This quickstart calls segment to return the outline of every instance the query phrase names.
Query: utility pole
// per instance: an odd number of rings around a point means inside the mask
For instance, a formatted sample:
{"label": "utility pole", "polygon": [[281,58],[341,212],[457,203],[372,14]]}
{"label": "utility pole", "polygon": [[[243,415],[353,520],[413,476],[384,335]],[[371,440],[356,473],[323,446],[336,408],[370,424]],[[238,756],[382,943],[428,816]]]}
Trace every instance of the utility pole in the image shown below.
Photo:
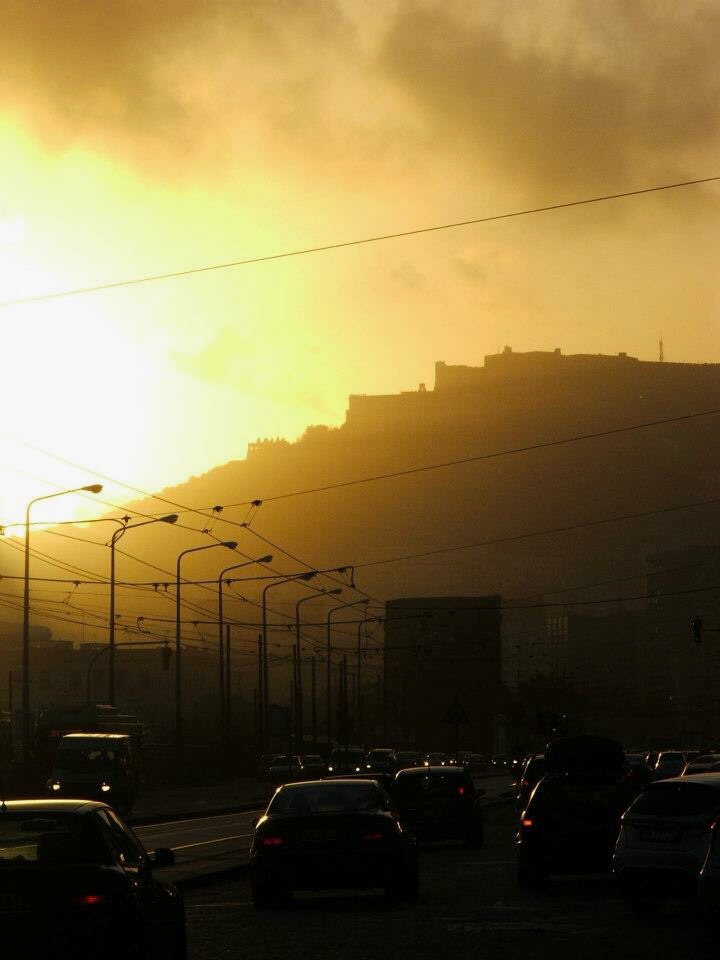
{"label": "utility pole", "polygon": [[263,719],[264,715],[263,700],[263,637],[260,633],[258,636],[258,670],[257,693],[257,733],[258,751],[262,753],[263,741]]}
{"label": "utility pole", "polygon": [[317,750],[318,741],[317,720],[316,678],[316,659],[314,654],[311,659],[311,733],[313,750]]}
{"label": "utility pole", "polygon": [[225,629],[226,633],[225,642],[225,666],[224,677],[226,686],[225,695],[225,708],[224,712],[225,728],[225,741],[229,750],[232,734],[232,694],[231,671],[231,652],[230,648],[231,640],[231,624],[226,624]]}

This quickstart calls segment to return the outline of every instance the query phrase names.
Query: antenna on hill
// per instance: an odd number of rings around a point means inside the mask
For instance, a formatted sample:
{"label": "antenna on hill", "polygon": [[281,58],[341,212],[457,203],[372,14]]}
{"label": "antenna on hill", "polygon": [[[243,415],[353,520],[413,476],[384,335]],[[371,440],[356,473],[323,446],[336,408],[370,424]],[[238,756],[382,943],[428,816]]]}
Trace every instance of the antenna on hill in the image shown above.
{"label": "antenna on hill", "polygon": [[664,362],[664,344],[663,339],[661,334],[659,342],[659,362]]}

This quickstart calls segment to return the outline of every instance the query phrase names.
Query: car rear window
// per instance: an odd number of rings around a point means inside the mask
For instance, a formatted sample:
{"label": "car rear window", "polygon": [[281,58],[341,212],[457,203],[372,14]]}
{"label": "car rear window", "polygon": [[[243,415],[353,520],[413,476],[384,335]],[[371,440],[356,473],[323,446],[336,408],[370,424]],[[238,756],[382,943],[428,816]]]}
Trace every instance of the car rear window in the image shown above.
{"label": "car rear window", "polygon": [[268,815],[296,815],[375,811],[382,808],[380,792],[374,783],[357,781],[352,783],[323,781],[322,784],[302,785],[285,788],[276,793],[268,808]]}
{"label": "car rear window", "polygon": [[460,796],[475,796],[475,790],[471,779],[461,774],[442,774],[430,773],[400,776],[395,780],[395,794],[399,801],[415,798],[454,798]]}
{"label": "car rear window", "polygon": [[532,811],[536,814],[541,813],[569,813],[596,808],[625,807],[626,793],[615,780],[562,780],[542,780],[531,798]]}
{"label": "car rear window", "polygon": [[38,865],[88,863],[102,863],[107,861],[108,851],[100,835],[82,818],[69,814],[22,814],[7,812],[0,814],[0,868],[15,865]]}
{"label": "car rear window", "polygon": [[660,783],[651,786],[639,796],[631,808],[631,813],[654,815],[698,815],[709,813],[720,806],[720,789],[703,784],[687,783]]}

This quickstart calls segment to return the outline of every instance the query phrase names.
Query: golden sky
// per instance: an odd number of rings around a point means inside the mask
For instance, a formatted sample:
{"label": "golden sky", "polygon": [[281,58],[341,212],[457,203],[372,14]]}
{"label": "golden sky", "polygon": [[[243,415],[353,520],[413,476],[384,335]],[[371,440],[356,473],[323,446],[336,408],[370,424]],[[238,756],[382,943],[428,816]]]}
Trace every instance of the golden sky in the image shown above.
{"label": "golden sky", "polygon": [[[0,300],[10,299],[718,174],[720,4],[666,0],[247,0],[7,0],[0,35]],[[630,354],[654,359],[661,332],[669,360],[720,362],[717,234],[719,189],[711,185],[117,290],[0,310],[3,355],[0,522],[19,520],[30,497],[97,479],[47,453],[150,490],[159,489],[245,454],[247,442],[265,435],[298,436],[309,423],[342,423],[348,393],[395,392],[432,381],[434,360],[476,364],[499,347]],[[73,515],[68,501],[45,506],[43,518]],[[108,484],[108,500],[118,503],[129,491]]]}

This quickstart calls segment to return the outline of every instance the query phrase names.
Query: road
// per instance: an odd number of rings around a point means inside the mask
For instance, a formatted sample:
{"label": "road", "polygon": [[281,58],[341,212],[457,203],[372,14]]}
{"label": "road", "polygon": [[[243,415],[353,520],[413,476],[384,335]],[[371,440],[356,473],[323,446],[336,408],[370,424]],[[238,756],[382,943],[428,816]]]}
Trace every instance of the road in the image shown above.
{"label": "road", "polygon": [[[263,811],[259,808],[248,812],[187,819],[136,827],[135,831],[147,849],[151,851],[158,847],[171,847],[176,856],[176,866],[163,871],[163,876],[174,882],[232,867],[246,862],[248,849],[254,823]],[[476,785],[486,791],[486,799],[492,801],[511,789],[511,780],[501,777],[477,779]]]}
{"label": "road", "polygon": [[299,895],[291,908],[257,913],[251,905],[247,876],[188,891],[186,901],[191,960],[219,960],[249,956],[267,960],[296,960],[306,956],[318,960],[395,960],[398,956],[421,960],[467,957],[476,960],[504,958],[546,957],[550,960],[630,960],[649,957],[678,960],[716,960],[717,939],[706,932],[694,905],[673,905],[660,918],[637,918],[628,912],[611,881],[604,879],[553,879],[547,889],[536,892],[521,891],[515,882],[514,841],[516,822],[510,806],[490,808],[486,814],[486,846],[477,852],[453,845],[429,845],[421,848],[421,902],[387,908],[379,897],[365,894],[334,896]]}

